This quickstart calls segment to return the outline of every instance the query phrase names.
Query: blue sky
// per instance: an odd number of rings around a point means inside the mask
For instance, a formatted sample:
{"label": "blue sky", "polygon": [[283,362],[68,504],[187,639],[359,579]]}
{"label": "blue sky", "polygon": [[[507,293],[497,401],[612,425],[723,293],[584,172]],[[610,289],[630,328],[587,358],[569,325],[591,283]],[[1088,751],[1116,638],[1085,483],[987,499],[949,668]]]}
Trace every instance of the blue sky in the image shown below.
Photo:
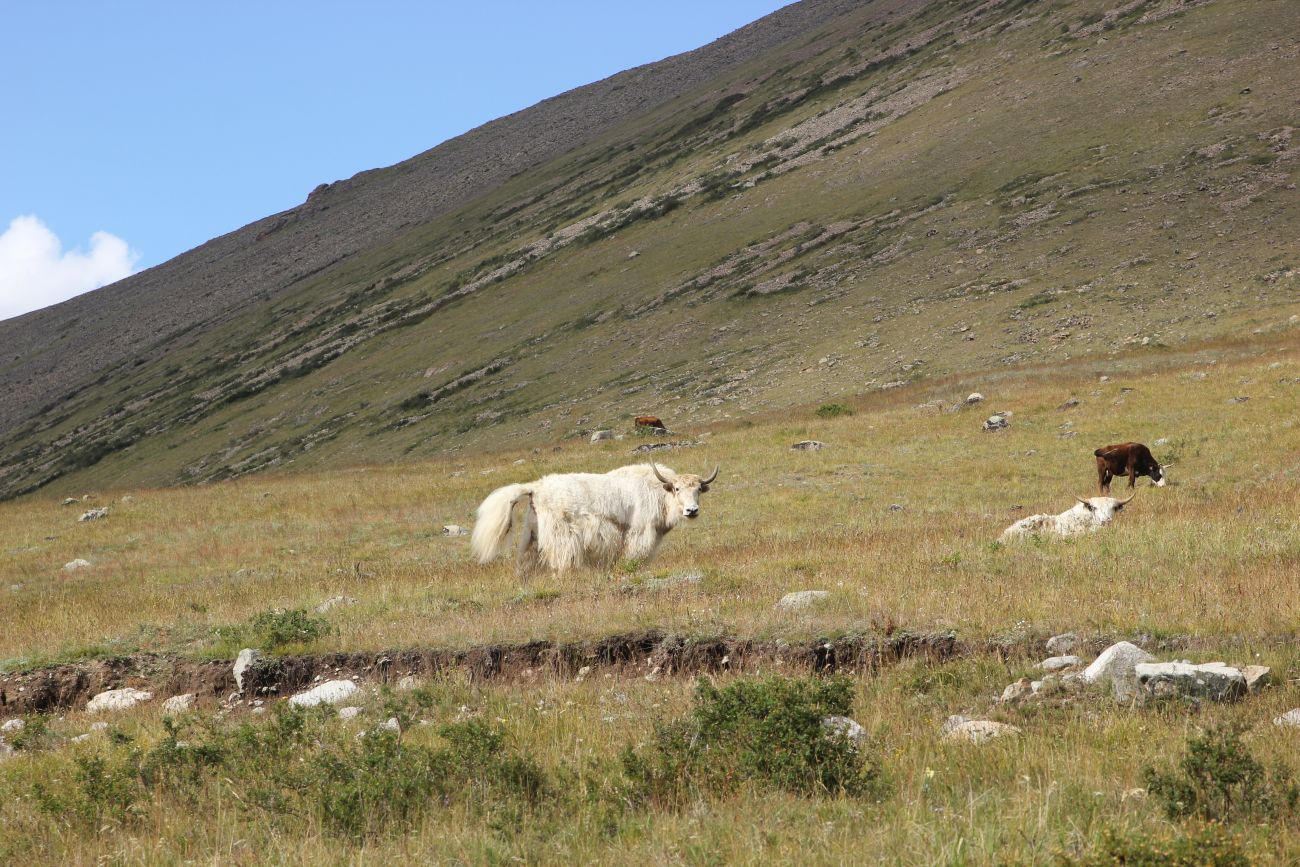
{"label": "blue sky", "polygon": [[655,3],[489,0],[477,3],[417,2],[70,2],[43,0],[0,6],[0,74],[6,82],[0,150],[0,319],[53,302],[129,272],[157,264],[207,240],[303,201],[313,186],[403,160],[457,134],[570,88],[701,45],[785,5],[786,0],[659,0]]}

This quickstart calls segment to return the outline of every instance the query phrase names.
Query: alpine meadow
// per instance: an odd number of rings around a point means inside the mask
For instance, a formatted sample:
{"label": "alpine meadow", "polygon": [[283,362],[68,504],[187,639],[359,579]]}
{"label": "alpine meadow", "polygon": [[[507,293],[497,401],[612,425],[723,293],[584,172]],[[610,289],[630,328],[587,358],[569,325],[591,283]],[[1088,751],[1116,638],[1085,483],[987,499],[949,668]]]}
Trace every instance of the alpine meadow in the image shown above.
{"label": "alpine meadow", "polygon": [[[802,0],[708,45],[557,96],[397,164],[317,187],[303,202],[108,287],[0,324],[0,864],[101,864],[1295,864],[1300,848],[1300,3],[1276,0]],[[1098,492],[1100,449],[1132,442],[1147,475]],[[470,550],[480,515],[505,541]]]}

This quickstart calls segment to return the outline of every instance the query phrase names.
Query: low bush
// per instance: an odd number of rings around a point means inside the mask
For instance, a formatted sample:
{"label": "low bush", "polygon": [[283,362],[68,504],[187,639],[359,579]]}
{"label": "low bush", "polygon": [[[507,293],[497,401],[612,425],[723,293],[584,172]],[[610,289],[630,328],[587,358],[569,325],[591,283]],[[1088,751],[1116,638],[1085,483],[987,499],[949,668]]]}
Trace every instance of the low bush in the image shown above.
{"label": "low bush", "polygon": [[1215,824],[1209,824],[1189,834],[1175,832],[1162,836],[1154,836],[1138,833],[1127,835],[1107,831],[1100,850],[1078,859],[1064,856],[1057,860],[1064,867],[1164,867],[1249,867],[1253,862],[1245,852],[1240,837]]}
{"label": "low bush", "polygon": [[832,418],[853,415],[853,411],[848,407],[842,404],[834,403],[830,403],[818,407],[815,411],[815,415],[820,418]]}
{"label": "low bush", "polygon": [[275,650],[291,644],[309,643],[329,634],[332,629],[327,619],[310,614],[304,609],[272,609],[258,613],[243,624],[215,628],[214,632],[219,639],[231,645],[251,646],[266,650]]}

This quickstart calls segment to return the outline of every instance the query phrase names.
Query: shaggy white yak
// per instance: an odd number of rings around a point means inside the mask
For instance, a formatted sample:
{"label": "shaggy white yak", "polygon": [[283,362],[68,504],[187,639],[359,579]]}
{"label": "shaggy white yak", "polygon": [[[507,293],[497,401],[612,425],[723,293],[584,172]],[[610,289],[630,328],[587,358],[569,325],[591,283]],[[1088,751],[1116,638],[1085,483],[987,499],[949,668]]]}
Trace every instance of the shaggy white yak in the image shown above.
{"label": "shaggy white yak", "polygon": [[999,541],[1005,542],[1016,538],[1039,533],[1053,534],[1061,536],[1071,536],[1093,531],[1112,520],[1135,496],[1136,492],[1124,501],[1109,497],[1095,497],[1088,499],[1077,497],[1078,503],[1067,511],[1057,515],[1036,514],[1019,520],[1005,530],[1001,535]]}
{"label": "shaggy white yak", "polygon": [[472,553],[484,564],[498,555],[513,525],[515,505],[525,500],[517,549],[517,566],[525,575],[542,565],[558,573],[581,567],[609,568],[622,559],[648,560],[654,555],[663,538],[682,518],[695,519],[700,513],[700,496],[718,476],[718,468],[707,478],[692,474],[678,474],[667,468],[658,468],[653,463],[624,466],[604,474],[583,473],[551,474],[531,483],[506,485],[492,492],[479,506],[471,540]]}

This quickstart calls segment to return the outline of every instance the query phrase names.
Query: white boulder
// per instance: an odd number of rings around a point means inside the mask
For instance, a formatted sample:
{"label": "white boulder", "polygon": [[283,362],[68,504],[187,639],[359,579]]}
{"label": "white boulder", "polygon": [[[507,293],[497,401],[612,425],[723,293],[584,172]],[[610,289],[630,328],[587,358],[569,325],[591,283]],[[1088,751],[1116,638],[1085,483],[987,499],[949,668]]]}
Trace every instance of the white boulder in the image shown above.
{"label": "white boulder", "polygon": [[776,610],[791,611],[804,610],[825,601],[830,595],[829,591],[819,590],[804,590],[786,594],[775,605]]}
{"label": "white boulder", "polygon": [[1129,702],[1136,696],[1137,684],[1135,669],[1138,664],[1154,662],[1155,656],[1128,642],[1122,641],[1107,648],[1082,672],[1080,677],[1085,683],[1100,684],[1110,683],[1116,700]]}
{"label": "white boulder", "polygon": [[25,728],[25,721],[20,718],[13,718],[0,725],[0,734],[6,734],[20,732]]}
{"label": "white boulder", "polygon": [[340,720],[348,721],[356,718],[361,713],[362,708],[358,706],[346,706],[338,709],[338,716]]}
{"label": "white boulder", "polygon": [[1291,727],[1300,728],[1300,708],[1295,708],[1280,715],[1273,720],[1274,725],[1281,727]]}
{"label": "white boulder", "polygon": [[856,721],[848,717],[836,715],[822,717],[821,725],[828,738],[847,740],[857,746],[863,745],[867,739],[867,734],[864,728]]}
{"label": "white boulder", "polygon": [[173,696],[164,701],[163,706],[164,713],[168,715],[179,715],[188,712],[194,708],[197,700],[197,695],[193,693],[187,693]]}
{"label": "white boulder", "polygon": [[87,704],[87,711],[91,713],[126,710],[144,701],[148,701],[153,697],[152,693],[129,687],[102,692],[94,696]]}
{"label": "white boulder", "polygon": [[92,566],[91,562],[82,558],[78,558],[64,564],[62,568],[64,572],[71,572]]}
{"label": "white boulder", "polygon": [[1072,632],[1069,632],[1051,637],[1046,643],[1046,650],[1055,656],[1071,654],[1076,649],[1078,642],[1076,635]]}
{"label": "white boulder", "polygon": [[1047,672],[1059,671],[1065,669],[1083,665],[1085,660],[1075,655],[1063,655],[1048,658],[1039,663],[1038,668]]}
{"label": "white boulder", "polygon": [[235,679],[238,691],[242,693],[244,689],[244,675],[257,659],[262,657],[261,651],[253,648],[245,648],[239,652],[233,666],[233,675]]}
{"label": "white boulder", "polygon": [[360,692],[360,687],[355,683],[349,680],[331,680],[291,697],[289,703],[297,706],[308,707],[324,704],[335,705],[347,700]]}
{"label": "white boulder", "polygon": [[986,720],[967,720],[950,727],[944,734],[945,739],[955,741],[962,741],[977,744],[996,738],[1018,735],[1022,733],[1021,729],[1013,725]]}
{"label": "white boulder", "polygon": [[88,510],[78,518],[78,522],[85,522],[97,520],[107,517],[109,511],[107,507],[101,507]]}
{"label": "white boulder", "polygon": [[1235,701],[1245,696],[1247,692],[1246,678],[1238,669],[1219,663],[1211,663],[1196,665],[1180,662],[1145,663],[1134,666],[1138,684],[1147,695],[1153,697],[1179,697],[1204,698],[1215,701]]}

